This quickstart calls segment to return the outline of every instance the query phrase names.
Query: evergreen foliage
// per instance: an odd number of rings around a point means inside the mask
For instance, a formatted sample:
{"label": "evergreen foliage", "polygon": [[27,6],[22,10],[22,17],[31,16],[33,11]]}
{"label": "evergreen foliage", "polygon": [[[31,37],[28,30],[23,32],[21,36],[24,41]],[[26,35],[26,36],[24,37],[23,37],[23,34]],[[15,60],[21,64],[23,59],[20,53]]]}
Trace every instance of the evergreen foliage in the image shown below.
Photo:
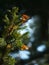
{"label": "evergreen foliage", "polygon": [[[21,27],[23,21],[19,19],[21,18],[20,17],[23,15],[19,14],[18,10],[19,11],[18,7],[14,7],[10,10],[6,10],[8,11],[7,15],[6,13],[5,16],[3,20],[4,21],[6,25],[4,25],[4,30],[0,38],[0,65],[15,65],[16,61],[14,57],[13,59],[10,55],[9,57],[9,53],[10,53],[15,50],[17,51],[18,48],[18,50],[21,49],[21,51],[23,47],[21,46],[26,46],[26,47],[28,46],[24,45],[23,40],[26,36],[27,37],[28,32],[22,35],[20,34],[19,30],[22,30],[27,27]],[[25,47],[25,49],[26,49],[26,48]]]}

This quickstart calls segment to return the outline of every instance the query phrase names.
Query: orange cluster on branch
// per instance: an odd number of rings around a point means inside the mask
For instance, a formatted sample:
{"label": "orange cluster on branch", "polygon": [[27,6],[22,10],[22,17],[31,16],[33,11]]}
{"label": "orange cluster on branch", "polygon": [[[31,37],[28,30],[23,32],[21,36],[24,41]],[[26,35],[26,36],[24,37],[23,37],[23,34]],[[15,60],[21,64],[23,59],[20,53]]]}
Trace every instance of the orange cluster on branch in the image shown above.
{"label": "orange cluster on branch", "polygon": [[19,27],[13,24],[11,25],[10,25],[7,31],[7,35],[5,36],[8,36],[12,34],[13,30],[18,28]]}
{"label": "orange cluster on branch", "polygon": [[24,23],[31,17],[27,16],[29,15],[23,14],[21,18],[23,24]]}
{"label": "orange cluster on branch", "polygon": [[28,50],[29,48],[29,47],[23,44],[21,47],[21,50]]}

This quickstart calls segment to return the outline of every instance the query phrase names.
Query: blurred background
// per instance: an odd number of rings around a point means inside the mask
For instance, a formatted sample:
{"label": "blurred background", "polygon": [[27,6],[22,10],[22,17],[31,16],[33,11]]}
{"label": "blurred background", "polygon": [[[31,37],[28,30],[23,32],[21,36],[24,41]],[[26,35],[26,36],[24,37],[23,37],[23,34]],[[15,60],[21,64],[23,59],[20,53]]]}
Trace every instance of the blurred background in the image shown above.
{"label": "blurred background", "polygon": [[[49,65],[49,46],[48,41],[49,37],[48,39],[49,33],[49,4],[48,0],[0,0],[0,18],[2,21],[2,18],[6,12],[7,9],[10,9],[15,6],[18,7],[19,7],[20,11],[19,9],[20,14],[25,14],[31,17],[25,22],[27,23],[25,23],[21,26],[25,26],[26,24],[27,28],[22,31],[21,30],[21,34],[26,33],[24,32],[29,31],[29,36],[28,34],[29,38],[28,40],[24,40],[24,42],[28,45],[29,49],[30,50],[26,50],[22,51],[20,50],[17,52],[11,53],[10,55],[18,60],[19,61],[15,64],[18,65]],[[0,23],[0,34],[1,36],[1,31],[2,33],[1,29],[3,29],[3,25],[5,24]]]}

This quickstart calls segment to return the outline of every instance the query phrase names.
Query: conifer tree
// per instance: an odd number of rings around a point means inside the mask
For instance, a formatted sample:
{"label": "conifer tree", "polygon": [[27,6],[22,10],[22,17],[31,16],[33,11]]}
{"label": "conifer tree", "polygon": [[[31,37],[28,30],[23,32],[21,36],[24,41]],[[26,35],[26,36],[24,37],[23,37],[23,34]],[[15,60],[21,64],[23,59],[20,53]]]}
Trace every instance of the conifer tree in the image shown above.
{"label": "conifer tree", "polygon": [[[29,48],[24,44],[23,40],[29,38],[27,37],[28,33],[29,32],[27,32],[22,35],[21,35],[19,30],[22,30],[22,32],[24,28],[26,28],[26,26],[24,27],[21,27],[22,23],[23,25],[24,19],[23,21],[21,17],[23,16],[20,14],[19,14],[18,10],[19,11],[18,7],[14,7],[10,10],[6,10],[8,11],[7,15],[6,13],[5,16],[3,20],[5,24],[4,27],[4,29],[0,38],[0,65],[15,65],[16,61],[15,59],[8,55],[15,50],[16,51],[20,49],[22,50],[27,49]],[[21,18],[21,19],[20,20],[20,18]]]}

